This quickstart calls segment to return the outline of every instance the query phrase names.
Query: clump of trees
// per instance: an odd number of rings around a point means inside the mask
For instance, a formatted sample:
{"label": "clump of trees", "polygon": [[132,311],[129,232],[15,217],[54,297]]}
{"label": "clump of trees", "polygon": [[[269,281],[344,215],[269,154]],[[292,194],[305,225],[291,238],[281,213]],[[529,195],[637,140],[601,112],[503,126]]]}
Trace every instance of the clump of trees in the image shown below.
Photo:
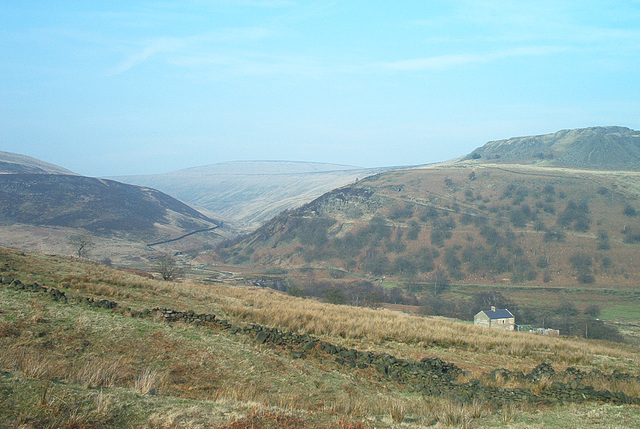
{"label": "clump of trees", "polygon": [[577,280],[581,283],[595,283],[595,278],[592,272],[593,260],[591,256],[581,252],[575,254],[570,257],[569,261],[577,273]]}
{"label": "clump of trees", "polygon": [[589,230],[591,222],[589,215],[590,211],[586,200],[583,200],[578,203],[570,199],[567,204],[566,208],[558,215],[557,222],[559,226],[572,228],[578,232],[585,232]]}
{"label": "clump of trees", "polygon": [[597,235],[597,249],[600,250],[608,250],[611,248],[610,239],[608,232],[605,230],[598,230]]}
{"label": "clump of trees", "polygon": [[388,289],[384,287],[365,280],[360,281],[342,282],[320,281],[313,279],[312,269],[307,281],[303,280],[294,281],[289,278],[287,289],[287,293],[295,296],[320,298],[326,302],[334,304],[346,304],[356,306],[376,306],[382,303],[417,305],[418,301],[415,295],[398,287]]}
{"label": "clump of trees", "polygon": [[622,232],[624,236],[623,242],[627,244],[636,244],[640,243],[640,231],[633,229],[635,228],[627,227],[625,226],[622,231]]}
{"label": "clump of trees", "polygon": [[632,217],[637,216],[637,211],[634,207],[629,204],[626,204],[623,210],[623,214],[627,216]]}

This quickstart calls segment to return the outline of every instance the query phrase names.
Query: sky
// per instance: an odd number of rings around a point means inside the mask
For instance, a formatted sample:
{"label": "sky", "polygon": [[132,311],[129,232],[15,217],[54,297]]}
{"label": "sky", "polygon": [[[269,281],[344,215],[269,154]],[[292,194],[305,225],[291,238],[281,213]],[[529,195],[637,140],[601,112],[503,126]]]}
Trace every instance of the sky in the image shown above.
{"label": "sky", "polygon": [[266,0],[103,1],[3,0],[0,4],[0,150],[31,156],[89,176],[152,174],[223,162],[247,160],[282,160],[332,163],[368,167],[424,164],[459,157],[491,140],[550,133],[563,129],[610,125],[640,129],[640,0],[495,1],[491,0],[402,1],[356,0],[330,1]]}

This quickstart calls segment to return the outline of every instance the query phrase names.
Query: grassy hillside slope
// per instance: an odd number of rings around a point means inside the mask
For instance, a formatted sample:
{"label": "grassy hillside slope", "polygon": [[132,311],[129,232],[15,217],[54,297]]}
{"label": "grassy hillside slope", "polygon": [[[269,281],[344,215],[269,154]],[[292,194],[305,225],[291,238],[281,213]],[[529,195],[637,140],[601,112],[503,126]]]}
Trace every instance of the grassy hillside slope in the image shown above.
{"label": "grassy hillside slope", "polygon": [[4,248],[0,250],[0,415],[0,425],[31,427],[142,427],[301,428],[444,427],[549,426],[632,427],[640,415],[639,348],[602,342],[491,331],[443,319],[410,316],[394,312],[323,304],[231,282],[208,285],[159,282],[81,260],[20,252]]}
{"label": "grassy hillside slope", "polygon": [[[511,166],[457,164],[448,166],[437,166],[383,173],[328,193],[312,202],[277,217],[233,246],[220,252],[231,260],[264,266],[274,265],[286,268],[308,266],[335,268],[358,273],[404,277],[413,277],[428,274],[439,268],[461,283],[508,283],[587,284],[596,281],[603,283],[638,284],[640,273],[632,262],[640,255],[640,207],[638,203],[640,173],[603,172]],[[585,260],[573,261],[574,255],[583,255]]]}
{"label": "grassy hillside slope", "polygon": [[128,185],[113,181],[79,176],[31,174],[8,174],[0,176],[0,194],[3,204],[0,208],[0,222],[5,224],[14,223],[81,228],[100,235],[126,235],[147,240],[161,238],[155,225],[172,225],[185,231],[201,229],[215,225],[215,221],[205,216],[188,206],[157,190]]}
{"label": "grassy hillside slope", "polygon": [[[521,306],[537,307],[536,323],[542,324],[559,314],[554,310],[568,302],[575,304],[581,313],[591,304],[599,306],[606,320],[637,322],[640,318],[638,310],[640,273],[636,262],[640,257],[639,172],[610,172],[524,166],[459,163],[383,173],[328,193],[308,204],[278,216],[253,233],[219,249],[212,259],[250,266],[278,269],[287,277],[298,276],[291,282],[305,294],[323,297],[333,293],[333,298],[355,303],[369,300],[422,305],[438,311],[448,307],[436,296],[451,300],[468,298],[481,292],[499,292]],[[444,313],[468,319],[475,307],[462,303],[461,307]]]}
{"label": "grassy hillside slope", "polygon": [[59,174],[18,174],[0,174],[0,243],[21,248],[61,254],[73,254],[78,251],[70,242],[80,234],[89,234],[95,246],[91,247],[91,256],[99,260],[108,258],[116,263],[131,265],[139,261],[143,265],[153,264],[153,258],[164,251],[172,253],[212,246],[228,233],[222,230],[200,233],[180,241],[155,246],[151,248],[146,245],[181,237],[192,232],[217,228],[222,223],[204,215],[185,204],[157,190],[124,184],[109,180]]}

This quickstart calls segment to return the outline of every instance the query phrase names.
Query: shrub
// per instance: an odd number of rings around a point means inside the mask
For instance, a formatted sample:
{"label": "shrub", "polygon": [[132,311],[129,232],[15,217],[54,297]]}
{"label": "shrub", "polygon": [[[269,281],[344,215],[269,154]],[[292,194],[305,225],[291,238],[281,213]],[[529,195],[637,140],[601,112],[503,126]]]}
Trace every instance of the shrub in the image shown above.
{"label": "shrub", "polygon": [[334,304],[346,304],[347,300],[343,292],[339,288],[335,287],[330,287],[324,294],[324,300],[329,303]]}
{"label": "shrub", "polygon": [[598,242],[597,248],[600,250],[608,250],[611,248],[609,235],[607,231],[605,230],[599,230],[597,234],[597,238]]}
{"label": "shrub", "polygon": [[417,267],[415,262],[405,257],[399,257],[394,261],[392,271],[393,273],[407,277],[413,277],[417,272]]}
{"label": "shrub", "polygon": [[418,239],[421,228],[420,224],[414,220],[412,220],[409,224],[409,228],[405,237],[409,240],[416,240]]}
{"label": "shrub", "polygon": [[581,283],[595,283],[595,278],[592,273],[592,268],[593,262],[592,258],[588,255],[583,253],[576,253],[569,258],[569,261],[574,269],[577,271],[577,280]]}
{"label": "shrub", "polygon": [[567,227],[572,226],[574,230],[581,232],[586,232],[589,228],[591,221],[589,217],[589,210],[587,202],[584,200],[579,203],[575,203],[575,201],[571,200],[567,204],[565,210],[558,215],[557,222],[559,226]]}
{"label": "shrub", "polygon": [[448,248],[444,256],[444,261],[448,268],[450,272],[459,270],[461,266],[461,262],[457,255],[456,251],[452,248]]}
{"label": "shrub", "polygon": [[545,233],[544,238],[544,242],[550,242],[556,240],[554,241],[562,242],[565,240],[566,234],[563,232],[559,230],[550,230]]}
{"label": "shrub", "polygon": [[623,240],[624,243],[629,244],[635,244],[640,243],[640,232],[635,232],[633,228],[624,227],[626,228],[622,231],[625,236]]}
{"label": "shrub", "polygon": [[560,305],[556,310],[556,314],[564,316],[575,316],[580,313],[579,312],[576,307],[574,303],[567,301],[563,301]]}
{"label": "shrub", "polygon": [[592,317],[595,318],[599,317],[601,310],[599,306],[595,304],[591,304],[585,309],[584,314]]}
{"label": "shrub", "polygon": [[442,247],[444,246],[444,240],[451,237],[451,233],[449,232],[437,229],[433,229],[431,232],[430,236],[431,244],[435,246]]}
{"label": "shrub", "polygon": [[[179,265],[175,258],[169,255],[165,255],[157,259],[156,269],[161,276],[163,280],[170,281],[174,281],[180,278],[184,273],[184,269]],[[247,260],[250,258],[247,256],[243,256]]]}
{"label": "shrub", "polygon": [[629,204],[626,204],[623,210],[623,214],[627,216],[632,217],[637,215],[637,213],[636,209]]}
{"label": "shrub", "polygon": [[334,279],[341,279],[345,277],[346,275],[347,274],[343,271],[339,270],[331,269],[329,272],[330,277]]}
{"label": "shrub", "polygon": [[410,219],[413,215],[414,209],[411,205],[404,203],[395,203],[391,208],[388,217],[390,219],[395,220]]}
{"label": "shrub", "polygon": [[584,253],[579,252],[571,256],[569,260],[572,266],[575,270],[579,272],[590,271],[593,263],[592,258],[588,255]]}

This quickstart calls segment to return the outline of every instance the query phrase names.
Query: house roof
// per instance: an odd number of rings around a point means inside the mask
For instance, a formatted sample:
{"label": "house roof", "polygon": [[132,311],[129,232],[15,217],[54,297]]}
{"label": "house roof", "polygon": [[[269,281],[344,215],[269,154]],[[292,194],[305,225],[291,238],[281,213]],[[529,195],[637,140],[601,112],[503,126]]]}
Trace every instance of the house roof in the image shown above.
{"label": "house roof", "polygon": [[483,311],[489,318],[490,319],[499,319],[510,318],[514,318],[514,315],[507,309],[498,309],[494,311],[492,310],[487,310]]}

